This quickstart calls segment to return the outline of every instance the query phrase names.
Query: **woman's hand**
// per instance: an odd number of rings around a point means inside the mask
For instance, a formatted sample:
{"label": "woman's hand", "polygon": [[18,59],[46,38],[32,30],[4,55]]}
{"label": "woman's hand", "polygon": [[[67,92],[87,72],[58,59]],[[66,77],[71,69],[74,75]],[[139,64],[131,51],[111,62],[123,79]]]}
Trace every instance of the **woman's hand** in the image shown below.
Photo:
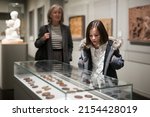
{"label": "woman's hand", "polygon": [[50,38],[50,33],[45,33],[42,38],[42,39],[46,40]]}

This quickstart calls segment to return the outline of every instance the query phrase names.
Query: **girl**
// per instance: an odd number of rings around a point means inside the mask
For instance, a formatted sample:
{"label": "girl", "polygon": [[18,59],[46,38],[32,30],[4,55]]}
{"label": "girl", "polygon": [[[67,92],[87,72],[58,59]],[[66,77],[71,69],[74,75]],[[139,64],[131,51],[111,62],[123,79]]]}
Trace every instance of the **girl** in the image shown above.
{"label": "girl", "polygon": [[[119,52],[119,48],[121,45],[121,41],[119,40],[110,40],[109,41],[107,32],[103,24],[100,20],[95,20],[91,22],[90,22],[87,28],[86,35],[86,39],[81,42],[81,56],[80,56],[78,64],[79,68],[83,69],[82,75],[84,75],[88,72],[85,71],[93,71],[92,76],[96,77],[99,75],[109,76],[115,78],[117,78],[117,75],[116,70],[122,68],[124,65],[124,60],[123,60],[121,55]],[[88,79],[86,74],[86,78]]]}

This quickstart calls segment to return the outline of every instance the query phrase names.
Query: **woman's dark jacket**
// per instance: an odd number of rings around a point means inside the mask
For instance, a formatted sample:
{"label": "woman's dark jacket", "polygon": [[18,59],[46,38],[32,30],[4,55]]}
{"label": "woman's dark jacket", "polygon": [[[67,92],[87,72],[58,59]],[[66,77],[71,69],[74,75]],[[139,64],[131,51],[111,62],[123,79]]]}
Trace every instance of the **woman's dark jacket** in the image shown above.
{"label": "woman's dark jacket", "polygon": [[[50,39],[44,40],[42,38],[44,34],[49,32],[50,34],[51,32],[51,26],[49,25],[45,25],[41,27],[39,31],[38,37],[35,42],[35,44],[34,42],[36,48],[38,48],[38,49],[35,55],[35,60],[53,60],[56,58],[53,58],[53,51],[52,47],[51,36]],[[63,55],[63,62],[68,63],[72,60],[72,57],[73,45],[71,33],[69,27],[63,24],[61,25],[60,25],[62,37],[62,41]]]}
{"label": "woman's dark jacket", "polygon": [[[117,75],[116,70],[122,68],[124,65],[124,59],[123,61],[122,57],[119,52],[119,49],[114,50],[112,46],[113,45],[113,41],[111,40],[109,40],[107,45],[105,54],[104,59],[103,73],[103,75],[109,76],[112,77],[117,78]],[[82,53],[79,59],[79,60],[78,64],[79,68],[86,70],[84,69],[91,71],[92,71],[93,66],[92,65],[92,61],[91,52],[90,48],[82,48],[81,53]]]}

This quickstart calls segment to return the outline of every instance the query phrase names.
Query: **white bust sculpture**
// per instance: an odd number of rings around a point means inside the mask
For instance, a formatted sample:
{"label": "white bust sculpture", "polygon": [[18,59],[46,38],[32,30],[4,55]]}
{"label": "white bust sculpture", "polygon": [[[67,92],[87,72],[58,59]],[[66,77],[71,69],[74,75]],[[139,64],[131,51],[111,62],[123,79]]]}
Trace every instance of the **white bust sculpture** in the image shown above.
{"label": "white bust sculpture", "polygon": [[10,13],[11,19],[10,20],[6,20],[6,24],[7,28],[5,31],[5,39],[2,40],[3,42],[22,41],[22,39],[20,39],[20,26],[21,22],[19,18],[18,17],[18,12],[17,11],[13,11]]}

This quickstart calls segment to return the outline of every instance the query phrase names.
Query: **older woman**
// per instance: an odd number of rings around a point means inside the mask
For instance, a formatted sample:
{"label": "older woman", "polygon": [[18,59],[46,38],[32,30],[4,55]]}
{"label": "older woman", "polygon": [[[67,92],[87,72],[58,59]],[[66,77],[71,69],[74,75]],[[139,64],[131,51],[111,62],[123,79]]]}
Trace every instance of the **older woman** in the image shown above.
{"label": "older woman", "polygon": [[55,5],[52,5],[48,12],[47,16],[48,20],[48,24],[41,27],[39,31],[38,37],[35,42],[35,47],[38,48],[38,49],[35,56],[35,60],[56,60],[61,61],[69,64],[72,59],[72,55],[73,45],[72,38],[71,34],[70,29],[69,27],[63,24],[64,18],[63,8],[59,5],[57,4],[53,4]]}

